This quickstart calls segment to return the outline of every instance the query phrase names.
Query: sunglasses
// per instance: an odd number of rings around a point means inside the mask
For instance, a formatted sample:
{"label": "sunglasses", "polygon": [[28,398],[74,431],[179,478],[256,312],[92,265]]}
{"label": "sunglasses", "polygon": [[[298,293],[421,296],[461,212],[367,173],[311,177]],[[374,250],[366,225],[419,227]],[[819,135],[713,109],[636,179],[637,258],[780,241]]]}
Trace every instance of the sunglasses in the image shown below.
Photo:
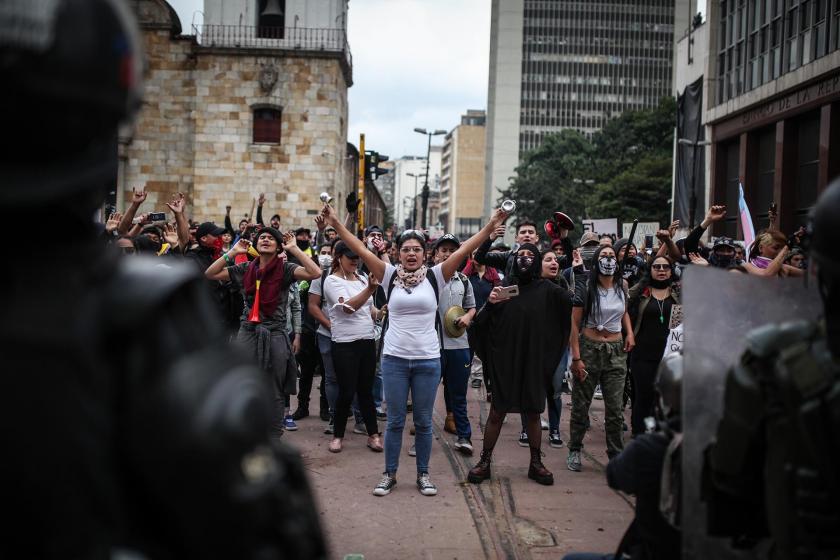
{"label": "sunglasses", "polygon": [[654,264],[650,267],[654,270],[663,271],[672,269],[671,268],[671,266],[667,264]]}

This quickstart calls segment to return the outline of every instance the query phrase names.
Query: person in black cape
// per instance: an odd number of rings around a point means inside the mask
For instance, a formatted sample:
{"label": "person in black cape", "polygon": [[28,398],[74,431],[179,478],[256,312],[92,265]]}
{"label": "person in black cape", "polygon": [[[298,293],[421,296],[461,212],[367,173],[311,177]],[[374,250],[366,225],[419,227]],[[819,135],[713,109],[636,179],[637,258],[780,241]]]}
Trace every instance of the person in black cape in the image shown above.
{"label": "person in black cape", "polygon": [[543,485],[553,485],[553,475],[541,462],[541,434],[540,415],[545,408],[547,390],[551,385],[552,376],[559,363],[568,343],[571,324],[572,301],[568,291],[549,281],[541,278],[541,253],[535,245],[527,243],[520,246],[516,255],[517,284],[520,291],[518,296],[505,300],[499,298],[501,288],[494,288],[486,304],[478,314],[470,331],[470,340],[493,383],[492,403],[485,428],[483,449],[480,460],[468,475],[469,482],[479,483],[491,476],[490,463],[493,449],[499,436],[504,417],[509,412],[521,412],[526,414],[531,457],[528,477]]}

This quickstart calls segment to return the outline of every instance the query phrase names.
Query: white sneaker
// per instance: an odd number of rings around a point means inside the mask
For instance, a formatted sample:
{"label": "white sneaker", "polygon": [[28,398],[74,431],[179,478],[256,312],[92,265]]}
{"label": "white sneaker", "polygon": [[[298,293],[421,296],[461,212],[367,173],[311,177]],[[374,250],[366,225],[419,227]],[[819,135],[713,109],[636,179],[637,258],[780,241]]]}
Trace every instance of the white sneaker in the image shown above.
{"label": "white sneaker", "polygon": [[541,429],[544,430],[549,430],[549,422],[541,417]]}
{"label": "white sneaker", "polygon": [[396,480],[395,476],[385,471],[382,478],[375,488],[374,487],[373,494],[376,496],[384,496],[390,493],[396,484]]}
{"label": "white sneaker", "polygon": [[416,452],[416,446],[417,445],[413,444],[409,447],[408,451],[408,455],[412,457],[415,457],[417,453]]}
{"label": "white sneaker", "polygon": [[368,435],[366,427],[364,423],[356,423],[353,429],[353,433],[357,434]]}
{"label": "white sneaker", "polygon": [[422,495],[429,496],[433,496],[437,494],[437,488],[431,481],[428,473],[423,473],[418,476],[416,483],[419,490]]}

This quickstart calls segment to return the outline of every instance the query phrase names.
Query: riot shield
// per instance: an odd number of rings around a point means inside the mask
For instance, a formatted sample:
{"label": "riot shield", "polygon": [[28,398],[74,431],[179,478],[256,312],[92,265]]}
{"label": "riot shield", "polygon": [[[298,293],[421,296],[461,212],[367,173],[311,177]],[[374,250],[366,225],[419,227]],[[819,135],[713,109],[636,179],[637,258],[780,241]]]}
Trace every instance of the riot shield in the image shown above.
{"label": "riot shield", "polygon": [[763,278],[709,267],[692,266],[687,268],[682,278],[683,283],[682,298],[685,317],[685,374],[683,382],[683,426],[684,432],[682,470],[682,523],[683,559],[750,559],[758,557],[754,551],[733,551],[728,539],[707,537],[706,507],[701,500],[701,481],[703,465],[703,451],[713,439],[722,413],[725,376],[729,367],[739,359],[745,348],[745,334],[763,324],[800,319],[814,319],[822,314],[822,304],[814,282],[807,283],[802,279]]}

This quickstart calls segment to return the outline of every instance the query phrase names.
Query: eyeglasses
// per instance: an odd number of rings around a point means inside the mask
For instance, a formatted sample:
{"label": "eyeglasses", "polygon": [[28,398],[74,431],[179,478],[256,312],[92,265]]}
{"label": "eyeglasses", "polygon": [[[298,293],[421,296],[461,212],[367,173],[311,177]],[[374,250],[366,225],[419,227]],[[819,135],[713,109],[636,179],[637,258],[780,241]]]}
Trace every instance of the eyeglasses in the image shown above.
{"label": "eyeglasses", "polygon": [[670,265],[666,264],[655,264],[651,265],[652,270],[657,270],[662,271],[669,270],[671,269]]}
{"label": "eyeglasses", "polygon": [[414,253],[423,253],[424,251],[425,250],[421,247],[417,247],[411,246],[413,247],[401,247],[400,252],[405,254]]}

